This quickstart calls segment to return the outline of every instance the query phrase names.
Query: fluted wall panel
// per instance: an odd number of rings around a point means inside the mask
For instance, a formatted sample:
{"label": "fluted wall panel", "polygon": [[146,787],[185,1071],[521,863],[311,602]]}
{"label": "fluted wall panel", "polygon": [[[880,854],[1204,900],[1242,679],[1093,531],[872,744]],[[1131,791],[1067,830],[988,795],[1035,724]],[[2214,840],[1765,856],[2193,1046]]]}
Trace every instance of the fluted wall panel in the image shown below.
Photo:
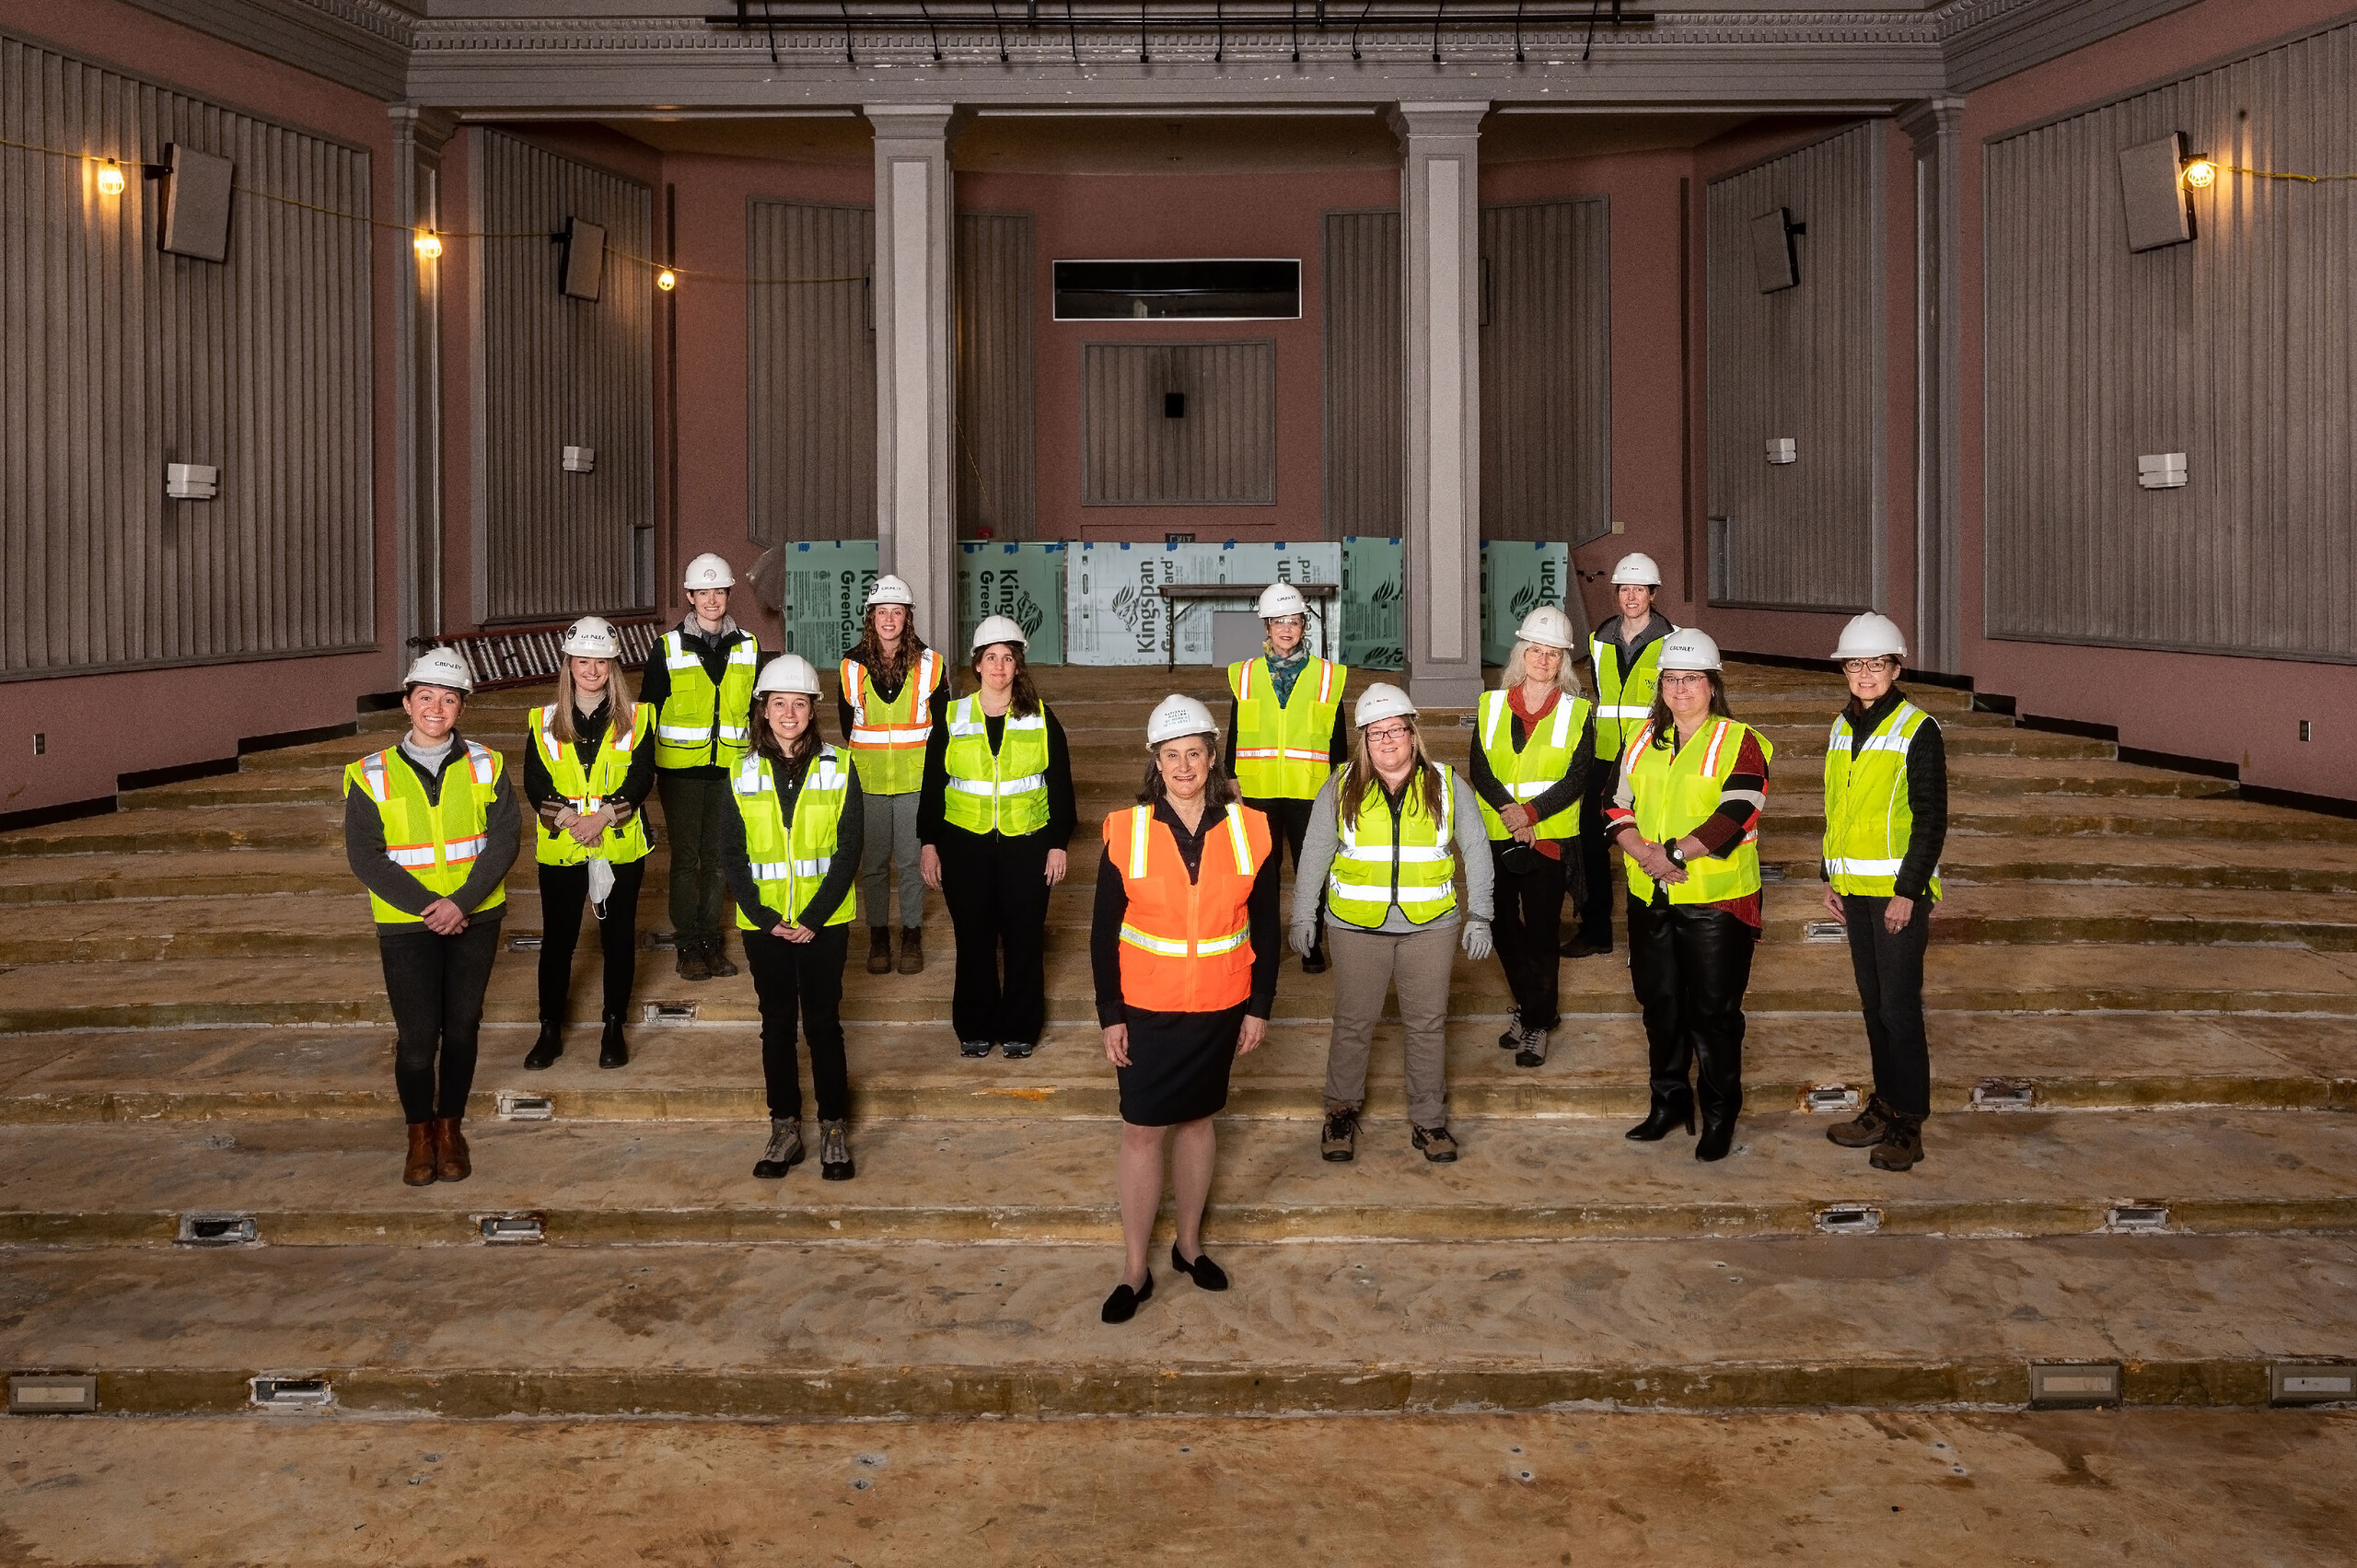
{"label": "fluted wall panel", "polygon": [[1396,537],[1403,531],[1405,500],[1401,342],[1401,236],[1398,211],[1334,211],[1324,215],[1323,302],[1325,537]]}
{"label": "fluted wall panel", "polygon": [[[2357,171],[2357,27],[2341,26],[1990,144],[1986,149],[1986,633],[1994,637],[2347,661],[2357,658],[2357,181],[2256,179],[2235,168],[2315,174]],[[2131,255],[2126,244],[2117,153],[2175,132],[2223,168],[2210,190],[2193,193],[2194,241]],[[2141,488],[2139,457],[2184,452],[2189,483],[2174,490]]]}
{"label": "fluted wall panel", "polygon": [[1484,539],[1584,542],[1609,533],[1609,211],[1606,197],[1486,206],[1480,210],[1481,311],[1481,534]]}
{"label": "fluted wall panel", "polygon": [[[363,149],[245,114],[13,38],[0,35],[0,139],[87,156],[76,158],[0,145],[0,679],[367,647],[375,643],[371,398],[370,161]],[[156,241],[162,186],[140,175],[172,142],[235,162],[227,260],[215,264],[161,253]],[[218,467],[219,494],[208,502],[167,500],[164,468],[174,460]],[[119,159],[128,178],[121,196],[102,195],[96,180],[106,157]]]}
{"label": "fluted wall panel", "polygon": [[[556,619],[586,612],[645,609],[634,563],[635,530],[654,523],[653,194],[644,184],[498,131],[478,130],[473,180],[481,261],[477,270],[477,594],[483,620]],[[551,241],[575,217],[603,226],[608,233],[601,291],[596,301],[567,297],[559,287],[564,248]],[[596,453],[593,472],[565,472],[561,460],[566,446],[588,447]]]}
{"label": "fluted wall panel", "polygon": [[877,537],[877,389],[871,295],[876,222],[871,207],[756,199],[749,206],[749,441],[752,536],[764,544],[803,540]]}
{"label": "fluted wall panel", "polygon": [[956,227],[957,515],[961,533],[987,525],[998,540],[1032,539],[1036,521],[1034,275],[1033,220],[1028,213],[959,213]]}
{"label": "fluted wall panel", "polygon": [[[1274,505],[1276,468],[1275,343],[1268,339],[1222,343],[1087,343],[1082,348],[1083,505]],[[1165,414],[1166,393],[1184,395],[1184,414],[1175,419]]]}

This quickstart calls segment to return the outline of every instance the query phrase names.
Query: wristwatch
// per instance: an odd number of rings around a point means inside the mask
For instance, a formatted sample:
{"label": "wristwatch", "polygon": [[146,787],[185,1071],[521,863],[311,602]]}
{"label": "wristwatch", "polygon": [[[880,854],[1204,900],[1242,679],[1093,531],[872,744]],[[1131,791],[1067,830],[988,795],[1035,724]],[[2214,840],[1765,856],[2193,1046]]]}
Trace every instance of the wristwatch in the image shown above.
{"label": "wristwatch", "polygon": [[1674,867],[1683,869],[1686,865],[1686,859],[1681,850],[1677,842],[1673,842],[1663,846],[1665,854]]}

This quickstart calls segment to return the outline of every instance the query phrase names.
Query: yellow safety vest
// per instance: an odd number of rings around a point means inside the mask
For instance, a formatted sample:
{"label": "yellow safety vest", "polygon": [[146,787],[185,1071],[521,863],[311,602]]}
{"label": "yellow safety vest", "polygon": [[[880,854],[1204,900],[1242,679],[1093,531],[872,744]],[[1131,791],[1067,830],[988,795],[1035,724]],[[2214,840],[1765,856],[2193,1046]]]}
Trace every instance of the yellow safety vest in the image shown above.
{"label": "yellow safety vest", "polygon": [[[796,923],[829,871],[835,852],[851,775],[833,746],[823,744],[807,763],[789,825],[785,820],[770,760],[757,753],[745,757],[734,773],[732,796],[742,819],[750,870],[762,905],[782,912],[787,924]],[[829,926],[847,923],[854,918],[856,890],[849,889],[825,923]],[[757,929],[739,906],[735,912],[738,929]]]}
{"label": "yellow safety vest", "polygon": [[[612,726],[591,767],[584,771],[575,743],[564,741],[554,733],[552,705],[532,709],[528,718],[528,732],[539,745],[553,787],[579,812],[586,814],[607,797],[619,795],[628,773],[642,719],[635,716],[632,732],[616,734]],[[599,843],[602,858],[614,865],[629,864],[651,853],[642,812],[633,811],[627,821],[608,828]],[[535,860],[541,865],[569,865],[586,863],[591,853],[568,832],[554,830],[535,811]]]}
{"label": "yellow safety vest", "polygon": [[1010,713],[1004,717],[1001,746],[994,753],[989,743],[986,719],[978,694],[957,700],[948,709],[944,813],[947,823],[969,832],[1021,836],[1045,828],[1049,816],[1047,780],[1049,755],[1045,707],[1025,719]]}
{"label": "yellow safety vest", "polygon": [[[1719,808],[1725,777],[1734,770],[1747,735],[1758,738],[1764,760],[1772,759],[1772,746],[1765,737],[1736,721],[1714,717],[1708,731],[1700,731],[1673,755],[1668,748],[1654,746],[1651,726],[1639,729],[1623,772],[1629,782],[1639,831],[1649,842],[1667,844],[1689,835]],[[1730,854],[1689,862],[1686,881],[1666,887],[1672,904],[1711,904],[1745,897],[1760,889],[1757,822]],[[1624,854],[1629,889],[1639,902],[1651,902],[1655,883]]]}
{"label": "yellow safety vest", "polygon": [[668,673],[669,691],[652,719],[656,744],[656,766],[666,770],[709,765],[733,767],[746,756],[750,741],[751,698],[760,655],[749,634],[729,645],[723,682],[716,688],[706,672],[701,656],[686,646],[682,631],[675,630],[662,638],[654,656],[664,657]]}
{"label": "yellow safety vest", "polygon": [[1602,761],[1620,758],[1625,745],[1648,720],[1656,693],[1664,638],[1646,645],[1624,681],[1620,670],[1620,646],[1609,638],[1592,637],[1589,652],[1597,684],[1596,757]]}
{"label": "yellow safety vest", "polygon": [[1363,930],[1379,928],[1395,901],[1411,923],[1422,925],[1455,911],[1454,776],[1446,765],[1433,764],[1440,784],[1442,812],[1436,822],[1426,809],[1420,783],[1411,776],[1403,796],[1395,842],[1393,816],[1378,784],[1367,790],[1355,811],[1336,801],[1339,846],[1329,872],[1328,913]]}
{"label": "yellow safety vest", "polygon": [[865,795],[891,796],[915,793],[922,785],[924,756],[932,721],[930,697],[942,678],[943,665],[939,655],[929,648],[920,655],[906,674],[897,698],[888,703],[878,696],[865,665],[847,657],[840,662],[840,688],[852,712],[852,727],[847,738],[854,769]]}
{"label": "yellow safety vest", "polygon": [[[1568,772],[1591,706],[1583,696],[1560,694],[1550,717],[1528,737],[1519,754],[1512,747],[1510,694],[1503,690],[1484,692],[1479,701],[1480,741],[1492,774],[1518,803],[1530,802],[1562,781]],[[1565,840],[1578,836],[1580,804],[1576,801],[1537,824],[1537,837]],[[1480,800],[1480,811],[1492,840],[1504,840],[1513,836],[1489,801]]]}
{"label": "yellow safety vest", "polygon": [[[347,765],[343,772],[343,791],[364,790],[378,809],[388,860],[408,871],[432,893],[446,897],[459,891],[487,843],[487,826],[505,761],[501,754],[469,739],[463,768],[455,755],[445,763],[438,802],[429,799],[424,781],[394,748],[365,756]],[[373,918],[380,924],[422,923],[422,916],[400,911],[370,893]],[[468,912],[476,913],[505,904],[505,878]]]}
{"label": "yellow safety vest", "polygon": [[[1927,714],[1903,699],[1865,740],[1862,754],[1852,757],[1852,732],[1845,711],[1833,721],[1826,755],[1824,864],[1835,891],[1847,895],[1890,897],[1911,840],[1911,811],[1908,789],[1908,761],[1912,740]],[[1935,903],[1943,895],[1935,868],[1927,893]]]}
{"label": "yellow safety vest", "polygon": [[1347,667],[1312,656],[1295,679],[1288,702],[1280,703],[1265,656],[1228,666],[1226,681],[1237,703],[1236,777],[1241,795],[1253,799],[1314,799],[1331,772],[1331,740],[1349,671]]}

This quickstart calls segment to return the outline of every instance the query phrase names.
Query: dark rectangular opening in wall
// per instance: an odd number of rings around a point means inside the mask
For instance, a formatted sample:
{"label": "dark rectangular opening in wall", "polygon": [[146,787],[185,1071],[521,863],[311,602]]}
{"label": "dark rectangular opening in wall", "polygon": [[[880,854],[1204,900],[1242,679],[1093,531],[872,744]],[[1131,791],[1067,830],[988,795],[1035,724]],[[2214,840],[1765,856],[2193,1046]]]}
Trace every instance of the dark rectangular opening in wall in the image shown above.
{"label": "dark rectangular opening in wall", "polygon": [[1291,260],[1057,261],[1053,264],[1055,320],[1169,319],[1225,320],[1299,319],[1301,312],[1300,261]]}

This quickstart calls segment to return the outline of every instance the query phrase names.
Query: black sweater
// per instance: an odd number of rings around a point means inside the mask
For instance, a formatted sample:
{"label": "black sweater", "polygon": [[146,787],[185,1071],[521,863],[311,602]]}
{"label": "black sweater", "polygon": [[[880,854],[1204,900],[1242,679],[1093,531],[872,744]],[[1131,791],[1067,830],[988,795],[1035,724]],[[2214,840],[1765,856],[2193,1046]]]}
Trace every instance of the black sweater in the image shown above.
{"label": "black sweater", "polygon": [[[1120,972],[1120,931],[1127,911],[1126,885],[1121,870],[1107,849],[1097,879],[1091,938],[1092,967],[1100,1028],[1127,1022],[1130,1012],[1122,999]],[[1260,868],[1248,897],[1248,915],[1253,957],[1247,1012],[1250,1016],[1269,1018],[1283,948],[1280,932],[1278,855],[1273,850]],[[1166,800],[1155,807],[1155,819],[1171,830],[1191,883],[1199,880],[1205,836],[1225,814],[1206,809],[1195,832],[1190,833]]]}
{"label": "black sweater", "polygon": [[[814,931],[822,928],[851,891],[862,858],[865,810],[859,784],[846,754],[838,751],[837,763],[847,775],[847,792],[829,868],[796,923]],[[784,922],[784,913],[762,904],[751,871],[743,819],[732,793],[721,813],[723,824],[722,865],[732,900],[759,930],[767,934]],[[763,760],[772,772],[783,819],[789,825],[807,768],[807,761],[789,766],[772,758]]]}
{"label": "black sweater", "polygon": [[[997,835],[970,833],[947,822],[945,808],[947,777],[946,762],[950,702],[946,699],[935,703],[919,798],[917,830],[921,843],[937,846],[952,837],[979,842]],[[1042,703],[1040,711],[1046,722],[1048,749],[1047,785],[1049,816],[1046,825],[1031,837],[1051,849],[1066,847],[1077,823],[1076,807],[1066,737],[1051,710]],[[994,756],[1004,741],[1004,716],[985,716],[987,739]]]}
{"label": "black sweater", "polygon": [[[1911,900],[1924,898],[1944,850],[1948,819],[1948,793],[1944,738],[1937,722],[1927,714],[1912,738],[1907,755],[1908,789],[1911,825],[1908,848],[1895,880],[1895,895]],[[1863,713],[1854,697],[1843,712],[1850,725],[1853,761],[1875,729],[1906,697],[1896,686]],[[1821,878],[1829,880],[1829,875],[1820,866]]]}

